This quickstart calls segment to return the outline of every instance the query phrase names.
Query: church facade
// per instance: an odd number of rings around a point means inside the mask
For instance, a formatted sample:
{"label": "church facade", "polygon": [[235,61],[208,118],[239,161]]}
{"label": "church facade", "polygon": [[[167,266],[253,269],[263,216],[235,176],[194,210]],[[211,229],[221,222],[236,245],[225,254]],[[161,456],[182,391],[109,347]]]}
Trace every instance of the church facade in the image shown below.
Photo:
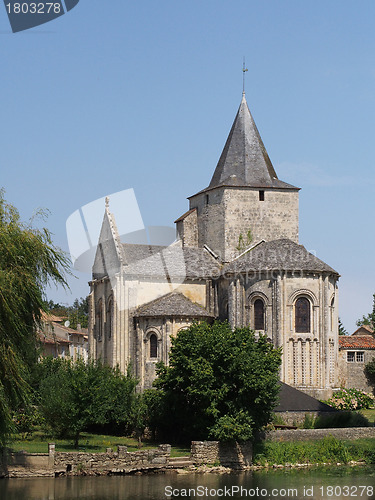
{"label": "church facade", "polygon": [[233,327],[249,326],[259,334],[265,334],[273,344],[283,350],[280,380],[317,398],[328,398],[338,383],[338,273],[303,247],[298,241],[299,217],[298,205],[299,189],[278,179],[243,95],[237,114],[209,186],[189,198],[189,210],[176,220],[177,238],[173,245],[163,246],[121,243],[114,217],[107,202],[93,270],[90,297],[90,356],[126,370],[130,363],[143,389],[150,387],[155,377],[155,364],[161,360],[167,363],[171,337],[195,321],[228,320]]}

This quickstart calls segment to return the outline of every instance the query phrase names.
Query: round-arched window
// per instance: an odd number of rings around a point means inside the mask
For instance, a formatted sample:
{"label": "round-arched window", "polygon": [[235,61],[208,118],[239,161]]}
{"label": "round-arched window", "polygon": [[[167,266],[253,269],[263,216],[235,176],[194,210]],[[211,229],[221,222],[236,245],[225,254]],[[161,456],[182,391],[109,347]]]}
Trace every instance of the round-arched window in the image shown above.
{"label": "round-arched window", "polygon": [[154,334],[153,333],[150,337],[149,341],[150,343],[150,358],[157,358],[158,354],[158,340],[156,335]]}
{"label": "round-arched window", "polygon": [[309,333],[311,329],[310,312],[310,301],[305,297],[301,297],[296,300],[295,305],[295,333]]}
{"label": "round-arched window", "polygon": [[264,308],[264,304],[263,300],[257,298],[254,302],[254,329],[257,330],[264,330],[265,328],[265,319]]}

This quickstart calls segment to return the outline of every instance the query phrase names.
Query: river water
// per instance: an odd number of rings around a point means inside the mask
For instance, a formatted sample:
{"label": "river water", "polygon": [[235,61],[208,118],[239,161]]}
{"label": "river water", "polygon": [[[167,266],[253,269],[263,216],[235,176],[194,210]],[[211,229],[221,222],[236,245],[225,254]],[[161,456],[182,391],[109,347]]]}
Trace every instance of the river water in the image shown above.
{"label": "river water", "polygon": [[208,498],[261,498],[284,499],[288,498],[303,499],[346,499],[350,498],[363,499],[375,499],[375,467],[324,467],[326,468],[295,470],[278,470],[246,472],[223,475],[210,473],[202,474],[195,473],[183,474],[172,473],[148,475],[136,475],[104,477],[77,477],[18,479],[0,479],[0,500],[11,500],[167,500],[171,498],[203,499]]}

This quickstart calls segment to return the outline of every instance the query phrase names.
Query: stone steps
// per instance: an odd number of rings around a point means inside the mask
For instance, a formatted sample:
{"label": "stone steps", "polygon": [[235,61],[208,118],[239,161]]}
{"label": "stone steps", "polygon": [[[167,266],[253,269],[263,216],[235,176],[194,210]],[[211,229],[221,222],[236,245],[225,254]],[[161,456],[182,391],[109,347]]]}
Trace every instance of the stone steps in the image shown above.
{"label": "stone steps", "polygon": [[175,468],[180,468],[187,467],[193,465],[193,463],[190,457],[191,456],[186,456],[182,457],[175,457],[169,458],[167,462],[168,466]]}

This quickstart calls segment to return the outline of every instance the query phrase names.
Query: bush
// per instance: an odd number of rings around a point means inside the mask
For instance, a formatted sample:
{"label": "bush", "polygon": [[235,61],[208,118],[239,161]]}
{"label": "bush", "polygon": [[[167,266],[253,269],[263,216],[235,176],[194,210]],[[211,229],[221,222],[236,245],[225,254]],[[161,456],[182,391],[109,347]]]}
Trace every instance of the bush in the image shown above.
{"label": "bush", "polygon": [[348,389],[342,388],[333,395],[326,403],[331,406],[339,410],[355,410],[366,409],[370,408],[374,406],[375,400],[374,395],[366,393],[357,389]]}
{"label": "bush", "polygon": [[336,462],[347,463],[352,459],[347,445],[341,442],[332,436],[329,436],[319,441],[309,442],[267,442],[256,443],[254,450],[254,456],[253,460],[255,464],[265,465],[270,464],[319,463],[338,463]]}
{"label": "bush", "polygon": [[158,378],[154,383],[162,395],[161,399],[163,417],[159,420],[162,433],[176,441],[183,440],[199,440],[210,439],[227,441],[251,439],[256,432],[271,421],[273,409],[277,403],[279,388],[279,367],[281,363],[281,349],[275,349],[264,335],[256,339],[254,332],[247,328],[237,328],[233,331],[229,323],[215,322],[212,326],[205,323],[194,324],[187,329],[180,331],[176,337],[171,339],[172,344],[168,366],[158,364]]}
{"label": "bush", "polygon": [[315,421],[314,428],[335,428],[358,427],[369,427],[370,424],[366,417],[357,412],[349,411],[341,411],[328,416],[322,416],[318,417]]}
{"label": "bush", "polygon": [[80,433],[92,425],[116,424],[122,427],[124,433],[130,431],[133,424],[134,406],[137,402],[135,395],[136,380],[129,372],[125,375],[117,368],[112,368],[101,363],[91,361],[86,364],[80,359],[74,363],[71,360],[44,358],[38,367],[40,375],[40,383],[37,389],[40,400],[40,409],[47,426],[56,437],[72,437],[77,448]]}
{"label": "bush", "polygon": [[364,372],[370,384],[374,385],[375,387],[375,357],[373,360],[368,363],[367,363],[365,367]]}

